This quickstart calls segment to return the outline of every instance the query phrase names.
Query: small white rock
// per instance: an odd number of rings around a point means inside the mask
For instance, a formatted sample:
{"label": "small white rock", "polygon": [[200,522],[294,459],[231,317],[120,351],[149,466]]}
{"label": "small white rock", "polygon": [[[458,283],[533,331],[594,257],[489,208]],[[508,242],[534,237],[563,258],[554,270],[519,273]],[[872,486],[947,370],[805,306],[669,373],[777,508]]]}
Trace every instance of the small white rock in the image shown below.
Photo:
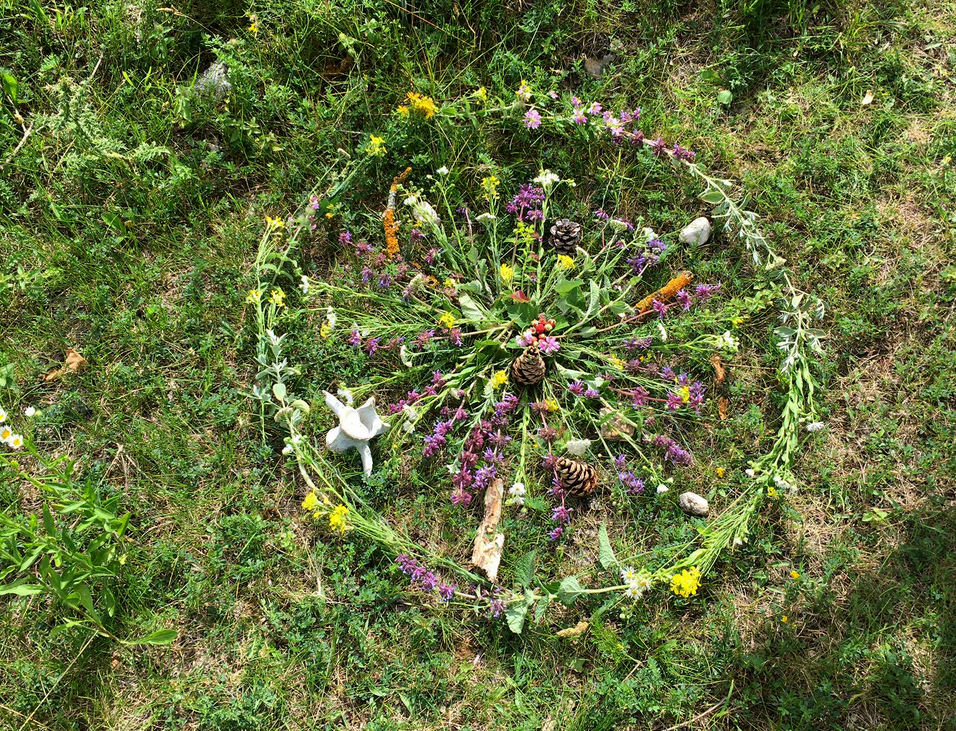
{"label": "small white rock", "polygon": [[686,226],[679,234],[679,239],[682,243],[700,245],[705,243],[709,240],[712,229],[709,220],[705,217],[699,217]]}
{"label": "small white rock", "polygon": [[678,502],[680,508],[687,514],[702,517],[707,517],[709,510],[709,505],[707,500],[698,494],[690,492],[680,494]]}

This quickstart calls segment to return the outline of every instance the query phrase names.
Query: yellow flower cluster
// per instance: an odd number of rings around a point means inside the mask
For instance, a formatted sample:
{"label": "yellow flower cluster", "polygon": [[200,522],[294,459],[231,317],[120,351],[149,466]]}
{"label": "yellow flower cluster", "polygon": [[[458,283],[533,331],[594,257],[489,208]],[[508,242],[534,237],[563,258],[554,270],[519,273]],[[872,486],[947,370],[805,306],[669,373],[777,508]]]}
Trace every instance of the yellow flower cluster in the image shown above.
{"label": "yellow flower cluster", "polygon": [[262,292],[259,288],[254,288],[248,292],[246,300],[246,304],[257,304],[261,302],[262,296]]}
{"label": "yellow flower cluster", "polygon": [[618,370],[624,370],[626,366],[625,362],[617,356],[612,353],[609,357],[609,361],[614,368]]}
{"label": "yellow flower cluster", "polygon": [[327,496],[323,496],[321,503],[315,491],[310,491],[301,504],[303,509],[312,514],[314,518],[328,517],[329,526],[330,530],[344,534],[349,528],[348,522],[349,508],[343,504],[333,507]]}
{"label": "yellow flower cluster", "polygon": [[284,307],[286,303],[285,302],[285,298],[286,296],[283,290],[276,288],[270,293],[269,302],[277,307]]}
{"label": "yellow flower cluster", "polygon": [[450,331],[455,325],[455,319],[452,313],[446,311],[438,320],[439,324],[446,328]]}
{"label": "yellow flower cluster", "polygon": [[436,109],[435,101],[430,97],[413,92],[407,93],[407,108],[412,112],[426,120],[430,120],[434,116]]}
{"label": "yellow flower cluster", "polygon": [[483,103],[487,102],[488,96],[486,87],[481,86],[474,92],[474,96],[478,101],[479,103]]}
{"label": "yellow flower cluster", "polygon": [[369,156],[382,157],[386,154],[387,150],[384,143],[384,138],[374,135],[370,135],[369,142],[365,149],[365,151]]}
{"label": "yellow flower cluster", "polygon": [[689,570],[685,569],[681,572],[673,576],[671,580],[671,590],[677,595],[687,598],[696,595],[700,585],[701,571],[695,566]]}
{"label": "yellow flower cluster", "polygon": [[506,370],[499,370],[492,374],[491,380],[492,388],[497,389],[504,385],[508,380],[508,376]]}
{"label": "yellow flower cluster", "polygon": [[561,269],[565,271],[570,271],[574,269],[575,265],[574,260],[570,256],[561,254],[557,258],[557,266]]}
{"label": "yellow flower cluster", "polygon": [[556,413],[560,410],[560,406],[555,399],[549,399],[545,401],[545,405],[550,413]]}
{"label": "yellow flower cluster", "polygon": [[510,283],[514,276],[515,272],[514,268],[509,265],[505,264],[501,264],[500,267],[499,272],[501,280],[506,284]]}
{"label": "yellow flower cluster", "polygon": [[331,530],[344,534],[348,529],[348,521],[349,509],[344,505],[339,504],[329,515],[329,526]]}
{"label": "yellow flower cluster", "polygon": [[267,215],[265,218],[267,226],[271,229],[279,229],[283,228],[285,224],[281,218],[275,217],[271,217]]}
{"label": "yellow flower cluster", "polygon": [[482,178],[481,184],[483,191],[483,197],[490,202],[497,199],[499,195],[498,188],[500,184],[500,180],[494,175],[493,175]]}
{"label": "yellow flower cluster", "polygon": [[685,385],[677,389],[676,393],[681,399],[684,404],[690,403],[690,396],[689,387]]}

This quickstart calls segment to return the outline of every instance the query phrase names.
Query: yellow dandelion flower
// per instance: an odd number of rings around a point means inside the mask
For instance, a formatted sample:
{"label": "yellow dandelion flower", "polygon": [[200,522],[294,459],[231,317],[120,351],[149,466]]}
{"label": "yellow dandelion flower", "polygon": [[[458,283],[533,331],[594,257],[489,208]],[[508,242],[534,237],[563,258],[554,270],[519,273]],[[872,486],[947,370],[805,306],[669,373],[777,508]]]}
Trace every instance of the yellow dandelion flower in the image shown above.
{"label": "yellow dandelion flower", "polygon": [[409,109],[407,105],[401,105],[396,108],[396,112],[399,116],[404,118],[408,118],[409,114]]}
{"label": "yellow dandelion flower", "polygon": [[374,135],[370,135],[369,142],[365,149],[366,155],[378,157],[383,157],[387,152],[384,138]]}
{"label": "yellow dandelion flower", "polygon": [[474,92],[473,96],[482,104],[487,102],[488,96],[486,87],[481,86]]}
{"label": "yellow dandelion flower", "polygon": [[301,505],[303,509],[309,512],[314,512],[319,504],[315,491],[310,491],[305,498]]}
{"label": "yellow dandelion flower", "polygon": [[329,516],[329,525],[330,529],[344,534],[348,529],[348,519],[349,509],[344,505],[339,505],[333,509]]}
{"label": "yellow dandelion flower", "polygon": [[257,22],[254,21],[249,25],[248,30],[255,36],[257,36],[259,28]]}
{"label": "yellow dandelion flower", "polygon": [[716,468],[717,477],[723,477],[725,473],[725,468],[721,467]]}
{"label": "yellow dandelion flower", "polygon": [[508,376],[506,370],[499,370],[492,374],[491,380],[492,388],[497,389],[504,385],[508,380]]}
{"label": "yellow dandelion flower", "polygon": [[283,290],[276,288],[270,293],[269,302],[277,307],[285,307],[285,298],[286,296]]}
{"label": "yellow dandelion flower", "polygon": [[438,320],[439,324],[449,330],[453,328],[455,324],[455,319],[452,313],[446,311]]}
{"label": "yellow dandelion flower", "polygon": [[793,569],[790,573],[791,577],[795,580],[796,580],[800,579],[801,575],[798,571],[794,570]]}
{"label": "yellow dandelion flower", "polygon": [[575,267],[575,262],[570,256],[561,254],[557,258],[557,266],[561,269],[565,271],[572,271]]}
{"label": "yellow dandelion flower", "polygon": [[260,302],[262,297],[262,292],[260,289],[254,288],[247,293],[246,303],[251,304],[256,304]]}
{"label": "yellow dandelion flower", "polygon": [[700,585],[700,581],[701,573],[698,567],[694,566],[690,570],[684,569],[679,573],[674,575],[671,580],[671,591],[677,595],[687,598],[696,595]]}
{"label": "yellow dandelion flower", "polygon": [[501,280],[506,284],[510,283],[514,276],[515,272],[514,268],[506,264],[501,264],[500,267],[499,272]]}

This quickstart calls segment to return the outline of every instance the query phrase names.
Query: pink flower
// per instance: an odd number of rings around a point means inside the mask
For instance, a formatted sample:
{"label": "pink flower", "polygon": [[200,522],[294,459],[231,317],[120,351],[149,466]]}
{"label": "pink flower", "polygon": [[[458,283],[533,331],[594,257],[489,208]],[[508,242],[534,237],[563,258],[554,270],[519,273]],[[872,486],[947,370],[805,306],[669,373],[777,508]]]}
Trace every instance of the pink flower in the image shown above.
{"label": "pink flower", "polygon": [[541,123],[541,118],[540,114],[536,109],[532,108],[527,111],[524,116],[525,118],[525,126],[529,129],[536,129],[540,127]]}
{"label": "pink flower", "polygon": [[540,339],[538,343],[539,350],[543,353],[550,354],[557,352],[560,348],[560,343],[554,336],[547,336]]}
{"label": "pink flower", "polygon": [[587,121],[587,117],[583,111],[579,111],[572,117],[572,121],[576,124],[585,124]]}

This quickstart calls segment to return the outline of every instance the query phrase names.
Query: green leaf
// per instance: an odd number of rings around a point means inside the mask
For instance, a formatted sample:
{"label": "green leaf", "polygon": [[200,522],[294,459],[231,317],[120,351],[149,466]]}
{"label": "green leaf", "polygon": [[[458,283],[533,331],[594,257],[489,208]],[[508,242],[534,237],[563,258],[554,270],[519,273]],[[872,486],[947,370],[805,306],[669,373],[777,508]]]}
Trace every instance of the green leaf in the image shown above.
{"label": "green leaf", "polygon": [[276,399],[282,401],[285,397],[287,392],[286,387],[282,382],[277,382],[273,384],[272,391]]}
{"label": "green leaf", "polygon": [[540,623],[544,617],[550,604],[550,596],[546,595],[539,599],[536,605],[534,619],[535,623]]}
{"label": "green leaf", "polygon": [[520,634],[523,628],[526,617],[530,607],[530,603],[526,598],[509,606],[506,613],[506,617],[508,626],[511,631],[516,634]]}
{"label": "green leaf", "polygon": [[717,93],[717,99],[718,103],[726,106],[730,105],[733,99],[733,95],[731,91],[727,89],[723,89]]}
{"label": "green leaf", "polygon": [[547,501],[540,497],[535,497],[534,496],[526,498],[525,506],[530,509],[539,512],[544,512],[549,509],[550,505]]}
{"label": "green leaf", "polygon": [[10,97],[13,102],[17,102],[18,98],[18,83],[14,76],[8,73],[4,72],[0,74],[0,84],[6,94]]}
{"label": "green leaf", "polygon": [[28,584],[26,578],[21,578],[7,585],[0,586],[0,595],[5,595],[28,596],[43,593],[44,590],[42,586],[33,584]]}
{"label": "green leaf", "polygon": [[725,199],[721,192],[714,190],[709,190],[700,196],[701,200],[712,205],[716,205],[720,203]]}
{"label": "green leaf", "polygon": [[570,606],[580,594],[584,593],[584,589],[580,584],[575,576],[570,576],[561,581],[557,594],[558,600],[563,604]]}
{"label": "green leaf", "polygon": [[97,623],[101,624],[99,616],[93,606],[92,597],[89,587],[82,583],[77,590],[77,596],[80,603],[90,616],[94,618]]}
{"label": "green leaf", "polygon": [[558,282],[555,286],[555,290],[561,295],[566,297],[568,294],[577,289],[583,284],[583,280],[577,279],[569,280]]}
{"label": "green leaf", "polygon": [[42,515],[44,527],[48,535],[55,538],[57,532],[54,521],[48,506],[45,502],[42,511]]}
{"label": "green leaf", "polygon": [[599,545],[599,561],[602,567],[607,569],[618,564],[610,542],[606,524],[602,523],[599,529],[598,535]]}
{"label": "green leaf", "polygon": [[459,292],[459,302],[462,312],[463,318],[468,321],[481,322],[485,319],[484,312],[467,293],[463,293]]}
{"label": "green leaf", "polygon": [[290,405],[293,407],[306,414],[310,413],[310,408],[307,402],[301,399],[295,399]]}
{"label": "green leaf", "polygon": [[515,578],[519,585],[526,589],[530,587],[533,580],[536,552],[532,550],[521,557],[517,562],[515,568]]}
{"label": "green leaf", "polygon": [[124,644],[133,645],[145,644],[158,645],[170,644],[177,636],[177,630],[167,628],[159,630],[137,639],[123,642]]}

